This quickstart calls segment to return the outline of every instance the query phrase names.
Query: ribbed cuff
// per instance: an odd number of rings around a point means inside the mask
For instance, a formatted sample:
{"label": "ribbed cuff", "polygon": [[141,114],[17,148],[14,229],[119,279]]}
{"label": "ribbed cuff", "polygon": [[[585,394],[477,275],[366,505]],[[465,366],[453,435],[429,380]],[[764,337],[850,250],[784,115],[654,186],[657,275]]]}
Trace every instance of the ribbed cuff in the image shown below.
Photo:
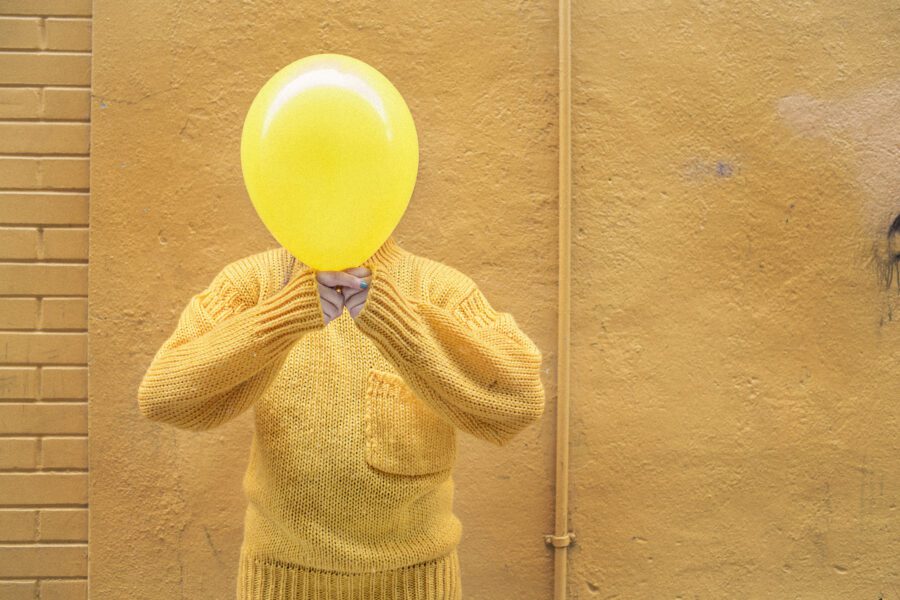
{"label": "ribbed cuff", "polygon": [[292,342],[306,332],[323,328],[325,324],[314,271],[309,269],[303,271],[278,291],[265,299],[257,305],[252,325],[254,338],[271,342],[283,339]]}
{"label": "ribbed cuff", "polygon": [[427,327],[418,312],[417,303],[403,295],[397,288],[393,280],[380,269],[375,271],[365,305],[357,316],[355,321],[360,330],[382,346],[382,349],[392,353],[399,353],[407,361],[414,361],[423,335],[427,332]]}

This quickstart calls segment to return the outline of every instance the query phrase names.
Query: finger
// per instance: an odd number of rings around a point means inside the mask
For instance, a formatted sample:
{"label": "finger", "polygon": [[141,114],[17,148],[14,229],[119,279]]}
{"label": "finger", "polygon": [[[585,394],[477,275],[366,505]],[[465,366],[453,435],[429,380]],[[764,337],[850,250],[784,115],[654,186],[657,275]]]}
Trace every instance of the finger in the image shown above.
{"label": "finger", "polygon": [[360,278],[351,274],[340,271],[321,271],[317,273],[317,280],[321,283],[332,288],[338,286],[349,287],[356,289],[360,289]]}
{"label": "finger", "polygon": [[320,295],[319,299],[323,309],[327,308],[336,309],[340,309],[344,306],[344,302],[336,302],[332,301]]}
{"label": "finger", "polygon": [[322,305],[322,311],[326,317],[326,323],[341,316],[341,313],[345,311],[343,306],[335,306],[329,302],[324,302]]}
{"label": "finger", "polygon": [[332,288],[320,283],[318,286],[320,296],[328,300],[337,307],[342,306],[344,301],[343,296],[339,292]]}
{"label": "finger", "polygon": [[353,295],[350,299],[346,300],[344,304],[349,310],[365,303],[368,294],[368,290],[365,290]]}
{"label": "finger", "polygon": [[343,271],[358,277],[365,277],[371,275],[371,270],[365,267],[354,267]]}
{"label": "finger", "polygon": [[340,290],[344,303],[348,300],[355,295],[365,291],[364,289],[357,289],[345,287]]}
{"label": "finger", "polygon": [[365,290],[369,289],[372,285],[372,279],[375,277],[372,275],[368,275],[364,277],[359,277],[359,287],[343,288],[349,291],[350,296],[344,296],[345,299],[353,295]]}
{"label": "finger", "polygon": [[329,310],[329,312],[323,311],[323,320],[327,323],[338,318],[342,312],[339,310]]}
{"label": "finger", "polygon": [[337,273],[340,272],[332,271],[316,271],[316,280],[317,282],[330,287],[334,287],[337,285],[336,281]]}
{"label": "finger", "polygon": [[363,309],[365,305],[366,304],[361,304],[357,306],[356,306],[351,309],[348,309],[349,314],[350,312],[351,317],[355,319],[358,315]]}
{"label": "finger", "polygon": [[371,287],[372,277],[371,276],[367,277],[360,277],[360,288],[357,289],[353,288],[343,288],[341,291],[345,302],[355,295],[356,295],[363,291],[367,291]]}
{"label": "finger", "polygon": [[322,305],[323,310],[327,307],[328,309],[333,311],[335,315],[339,315],[344,307],[344,302],[342,301],[335,302],[320,295],[320,301]]}

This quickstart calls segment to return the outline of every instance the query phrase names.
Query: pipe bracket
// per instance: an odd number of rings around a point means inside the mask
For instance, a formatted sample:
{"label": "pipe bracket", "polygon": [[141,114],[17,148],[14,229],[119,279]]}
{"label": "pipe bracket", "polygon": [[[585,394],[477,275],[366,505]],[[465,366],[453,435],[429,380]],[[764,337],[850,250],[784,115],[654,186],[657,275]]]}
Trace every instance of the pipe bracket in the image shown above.
{"label": "pipe bracket", "polygon": [[575,538],[574,532],[570,532],[563,536],[559,536],[548,534],[544,536],[545,542],[548,545],[552,545],[555,547],[565,547],[574,544]]}

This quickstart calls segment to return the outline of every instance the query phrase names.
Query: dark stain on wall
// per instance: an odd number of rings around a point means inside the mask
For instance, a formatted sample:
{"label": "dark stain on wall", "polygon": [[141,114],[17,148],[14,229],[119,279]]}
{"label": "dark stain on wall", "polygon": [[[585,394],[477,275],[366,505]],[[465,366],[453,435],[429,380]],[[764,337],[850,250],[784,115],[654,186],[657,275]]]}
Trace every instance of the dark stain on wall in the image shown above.
{"label": "dark stain on wall", "polygon": [[896,282],[898,292],[900,292],[900,213],[898,213],[893,220],[887,231],[885,243],[886,250],[882,261],[886,288],[890,289],[893,283]]}

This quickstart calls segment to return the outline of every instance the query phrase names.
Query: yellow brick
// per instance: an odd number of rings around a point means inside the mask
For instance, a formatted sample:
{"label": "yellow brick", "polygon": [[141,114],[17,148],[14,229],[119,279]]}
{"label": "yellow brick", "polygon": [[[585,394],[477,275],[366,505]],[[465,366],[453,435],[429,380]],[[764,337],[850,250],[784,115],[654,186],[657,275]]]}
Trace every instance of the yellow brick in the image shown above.
{"label": "yellow brick", "polygon": [[0,348],[2,352],[0,359],[7,363],[26,364],[87,364],[87,332],[0,332]]}
{"label": "yellow brick", "polygon": [[10,581],[0,581],[0,599],[5,600],[32,600],[36,597],[37,581]]}
{"label": "yellow brick", "polygon": [[45,22],[48,43],[46,48],[54,50],[91,51],[91,20],[83,18],[48,18]]}
{"label": "yellow brick", "polygon": [[0,153],[7,154],[77,154],[86,155],[89,151],[89,143],[90,135],[88,123],[74,123],[62,122],[52,123],[30,122],[9,122],[0,124]]}
{"label": "yellow brick", "polygon": [[45,228],[43,232],[43,259],[88,259],[89,245],[88,228]]}
{"label": "yellow brick", "polygon": [[[0,227],[0,260],[7,259],[34,259],[38,257],[38,244],[40,237],[37,229],[28,227]],[[0,135],[2,135],[2,126],[0,126]]]}
{"label": "yellow brick", "polygon": [[88,510],[79,508],[61,508],[59,509],[46,509],[40,510],[39,522],[40,540],[45,542],[54,541],[88,541]]}
{"label": "yellow brick", "polygon": [[84,193],[58,192],[0,192],[0,222],[8,224],[72,224],[87,225],[89,221],[89,195]]}
{"label": "yellow brick", "polygon": [[87,403],[52,403],[48,404],[34,403],[2,403],[0,407],[0,433],[21,435],[30,434],[87,434]]}
{"label": "yellow brick", "polygon": [[0,187],[19,189],[71,189],[86,190],[89,185],[89,159],[78,157],[5,157],[0,157]]}
{"label": "yellow brick", "polygon": [[87,298],[81,297],[73,298],[43,298],[42,305],[41,329],[47,330],[52,329],[86,329],[88,310]]}
{"label": "yellow brick", "polygon": [[86,437],[46,437],[41,440],[42,454],[41,467],[48,470],[53,469],[86,469],[88,465],[88,446]]}
{"label": "yellow brick", "polygon": [[89,186],[89,158],[41,158],[42,175],[40,179],[40,187],[46,189],[81,189],[86,190]]}
{"label": "yellow brick", "polygon": [[[37,454],[38,440],[35,438],[10,438],[0,438],[0,469],[33,469],[37,467]],[[0,536],[2,536],[2,524],[0,524]]]}
{"label": "yellow brick", "polygon": [[[31,509],[0,509],[0,542],[21,541],[35,541],[37,538],[37,527],[38,511]],[[0,598],[5,598],[1,593]]]}
{"label": "yellow brick", "polygon": [[[0,329],[34,329],[38,326],[37,321],[37,312],[39,300],[35,298],[0,298]],[[0,393],[2,393],[2,386],[0,386]]]}
{"label": "yellow brick", "polygon": [[41,600],[87,600],[87,581],[82,579],[77,580],[45,580],[41,582]]}
{"label": "yellow brick", "polygon": [[[87,264],[64,264],[0,263],[0,294],[11,295],[87,295]],[[4,361],[0,355],[0,362]]]}
{"label": "yellow brick", "polygon": [[91,0],[0,0],[0,14],[17,15],[54,15],[91,16]]}
{"label": "yellow brick", "polygon": [[41,92],[40,88],[0,88],[0,119],[27,118],[32,118],[40,116],[40,96]]}
{"label": "yellow brick", "polygon": [[[45,505],[68,504],[86,504],[88,497],[88,473],[49,473],[33,472],[31,473],[0,473],[0,505],[19,505],[26,504]],[[25,573],[10,573],[10,575],[22,575]],[[4,565],[4,560],[0,557],[0,565]]]}
{"label": "yellow brick", "polygon": [[42,383],[41,381],[40,397],[45,400],[57,400],[66,399],[73,400],[86,399],[88,390],[88,367],[43,367],[41,371]]}
{"label": "yellow brick", "polygon": [[5,17],[0,17],[0,38],[3,48],[10,49],[39,49],[41,45],[40,19],[29,17]]}
{"label": "yellow brick", "polygon": [[39,159],[12,157],[0,157],[0,187],[22,189],[34,189],[40,187],[39,172]]}
{"label": "yellow brick", "polygon": [[39,388],[39,378],[40,374],[37,367],[0,366],[0,398],[7,400],[12,399],[36,399]]}
{"label": "yellow brick", "polygon": [[86,120],[90,118],[90,89],[64,88],[48,88],[43,89],[44,101],[44,107],[41,116],[46,119],[61,119]]}
{"label": "yellow brick", "polygon": [[53,365],[68,364],[79,365],[86,364],[86,354],[87,332],[4,331],[0,331],[0,361],[19,365],[40,364]]}
{"label": "yellow brick", "polygon": [[9,52],[0,51],[0,83],[7,84],[89,85],[91,81],[91,58],[90,54],[56,53],[43,54],[33,53]]}
{"label": "yellow brick", "polygon": [[48,545],[40,545],[0,546],[0,577],[73,577],[87,574],[87,544]]}

